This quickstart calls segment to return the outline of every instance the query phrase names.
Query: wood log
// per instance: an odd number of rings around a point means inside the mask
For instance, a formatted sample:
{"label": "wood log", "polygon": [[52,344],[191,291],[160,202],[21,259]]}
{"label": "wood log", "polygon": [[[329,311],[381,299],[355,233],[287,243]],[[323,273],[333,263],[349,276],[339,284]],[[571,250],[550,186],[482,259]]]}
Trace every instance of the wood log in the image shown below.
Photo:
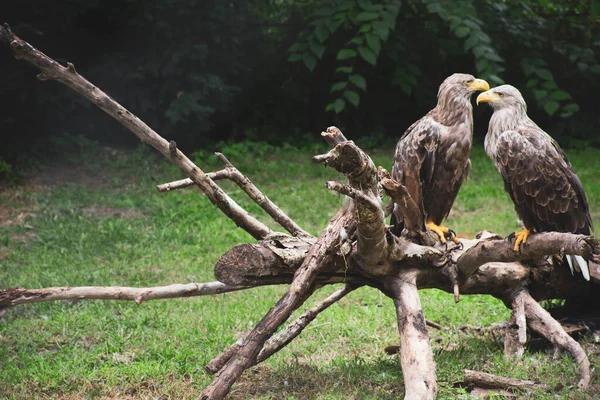
{"label": "wood log", "polygon": [[496,389],[523,390],[537,390],[539,389],[546,390],[547,386],[533,381],[520,379],[503,377],[483,372],[464,369],[464,385]]}

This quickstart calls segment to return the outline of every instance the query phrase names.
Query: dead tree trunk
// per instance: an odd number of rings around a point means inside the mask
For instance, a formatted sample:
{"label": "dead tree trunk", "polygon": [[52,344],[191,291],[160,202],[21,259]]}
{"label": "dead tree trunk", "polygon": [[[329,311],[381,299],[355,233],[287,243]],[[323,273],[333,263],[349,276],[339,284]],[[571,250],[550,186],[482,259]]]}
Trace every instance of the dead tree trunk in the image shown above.
{"label": "dead tree trunk", "polygon": [[[25,303],[73,298],[131,300],[138,302],[161,298],[214,294],[272,284],[290,284],[288,291],[245,338],[214,358],[205,368],[216,377],[200,396],[204,399],[222,399],[246,369],[266,359],[289,343],[321,312],[357,287],[365,285],[377,288],[393,300],[396,307],[401,347],[400,360],[405,382],[405,398],[434,399],[437,392],[435,365],[417,289],[437,288],[454,294],[457,301],[459,294],[489,294],[502,300],[514,311],[507,332],[506,353],[519,355],[523,352],[526,324],[557,346],[570,352],[580,366],[579,388],[584,391],[590,382],[590,366],[584,351],[536,301],[551,298],[585,300],[594,305],[600,297],[598,283],[599,271],[592,271],[592,282],[575,279],[548,256],[566,253],[599,260],[600,246],[595,237],[551,232],[533,235],[517,254],[510,243],[496,236],[484,234],[452,248],[416,244],[411,238],[430,235],[423,228],[423,216],[405,190],[382,169],[377,170],[370,157],[333,126],[321,135],[333,149],[313,159],[344,173],[348,183],[328,182],[325,187],[349,197],[318,238],[314,238],[288,217],[223,156],[218,154],[226,168],[208,175],[178,150],[174,141],[168,142],[127,110],[80,75],[70,63],[63,67],[12,33],[6,23],[0,30],[0,41],[8,45],[17,57],[41,69],[40,80],[53,79],[70,87],[91,101],[180,168],[188,178],[159,186],[159,190],[166,191],[197,185],[218,209],[256,239],[258,243],[235,246],[223,255],[215,267],[215,275],[220,282],[171,286],[159,288],[82,288],[9,289],[0,292],[0,309]],[[220,179],[230,179],[238,185],[291,235],[274,232],[240,207],[214,182]],[[275,331],[321,286],[341,282],[347,284],[274,336]],[[407,236],[396,237],[386,227],[382,201],[384,189],[401,209]]]}

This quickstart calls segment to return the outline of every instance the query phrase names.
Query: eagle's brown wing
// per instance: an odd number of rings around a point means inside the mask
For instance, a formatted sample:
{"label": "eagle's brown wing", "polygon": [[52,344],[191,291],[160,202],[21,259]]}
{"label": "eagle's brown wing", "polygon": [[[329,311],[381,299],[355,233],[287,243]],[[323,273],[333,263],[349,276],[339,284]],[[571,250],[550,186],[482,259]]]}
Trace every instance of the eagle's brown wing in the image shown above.
{"label": "eagle's brown wing", "polygon": [[[424,216],[422,188],[430,184],[434,172],[436,151],[442,131],[445,127],[434,120],[431,116],[428,114],[409,127],[397,144],[392,169],[392,178],[405,186]],[[401,234],[403,218],[395,206],[393,213],[392,223],[395,227],[394,234]]]}
{"label": "eagle's brown wing", "polygon": [[589,234],[592,225],[586,196],[580,181],[572,169],[565,155],[552,138],[536,126],[530,126],[518,131],[504,131],[498,139],[494,162],[504,181],[506,191],[510,194],[516,209],[526,228],[540,232],[547,231],[556,231]]}

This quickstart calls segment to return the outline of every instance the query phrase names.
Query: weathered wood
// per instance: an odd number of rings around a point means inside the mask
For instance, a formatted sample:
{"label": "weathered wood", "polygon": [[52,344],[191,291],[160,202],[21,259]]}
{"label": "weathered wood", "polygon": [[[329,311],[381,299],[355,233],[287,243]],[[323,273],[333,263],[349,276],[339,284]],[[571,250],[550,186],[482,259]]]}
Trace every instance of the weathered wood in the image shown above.
{"label": "weathered wood", "polygon": [[507,357],[514,356],[520,358],[523,356],[527,339],[526,328],[526,319],[524,305],[526,292],[521,290],[514,295],[511,306],[512,310],[511,317],[505,329],[504,342],[504,352]]}
{"label": "weathered wood", "polygon": [[10,288],[0,291],[0,308],[30,303],[65,300],[85,299],[90,300],[133,300],[139,305],[144,301],[185,297],[202,296],[218,294],[247,289],[251,288],[247,286],[233,286],[218,282],[203,283],[174,284],[160,287],[121,287],[117,286],[99,287],[59,287],[36,289]]}
{"label": "weathered wood", "polygon": [[254,363],[265,342],[289,317],[294,310],[301,304],[312,287],[320,268],[328,263],[331,257],[335,254],[336,246],[339,242],[339,232],[349,222],[350,216],[342,208],[332,219],[328,225],[323,231],[309,252],[302,265],[298,270],[287,292],[275,305],[246,337],[243,346],[230,358],[207,388],[201,394],[200,399],[221,399],[225,397],[234,383],[245,370]]}
{"label": "weathered wood", "polygon": [[436,370],[429,338],[416,284],[416,271],[409,270],[402,273],[401,278],[390,280],[386,283],[386,290],[390,293],[395,305],[400,336],[400,359],[404,380],[406,400],[415,399],[420,399],[424,400],[435,399],[437,390]]}
{"label": "weathered wood", "polygon": [[579,366],[580,379],[577,385],[580,391],[589,388],[590,378],[590,365],[588,357],[580,344],[567,334],[561,325],[527,293],[523,293],[524,309],[527,320],[527,324],[536,332],[551,342],[553,345],[570,353]]}
{"label": "weathered wood", "polygon": [[296,337],[300,334],[307,325],[311,322],[323,311],[357,288],[357,286],[349,285],[345,285],[320,302],[315,306],[307,310],[284,329],[272,337],[267,341],[257,357],[255,364],[262,362],[291,342]]}
{"label": "weathered wood", "polygon": [[503,377],[483,372],[464,369],[464,384],[468,386],[472,386],[497,389],[522,390],[536,390],[540,389],[545,390],[547,389],[546,385],[540,384],[533,381],[514,378]]}

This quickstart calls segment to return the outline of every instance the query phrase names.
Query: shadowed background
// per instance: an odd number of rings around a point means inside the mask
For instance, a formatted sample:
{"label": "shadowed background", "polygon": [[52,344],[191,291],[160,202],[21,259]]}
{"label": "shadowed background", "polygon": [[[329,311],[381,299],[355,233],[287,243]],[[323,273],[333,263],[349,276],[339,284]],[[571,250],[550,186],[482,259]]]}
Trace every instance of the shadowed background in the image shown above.
{"label": "shadowed background", "polygon": [[[392,145],[410,124],[434,106],[437,87],[452,72],[467,72],[488,80],[492,86],[505,82],[520,88],[530,106],[530,115],[565,147],[599,143],[600,103],[594,99],[600,87],[600,28],[599,1],[431,1],[427,0],[225,1],[178,0],[154,2],[135,0],[89,1],[78,0],[51,2],[25,0],[11,5],[1,18],[10,24],[14,32],[60,62],[72,61],[79,73],[103,89],[165,137],[176,140],[184,151],[216,147],[215,142],[245,140],[303,144],[329,125],[337,125],[353,138],[364,137],[363,145]],[[14,59],[8,48],[0,51],[1,100],[0,129],[4,137],[0,152],[3,163],[16,163],[23,153],[45,155],[63,138],[81,135],[108,145],[133,146],[138,140],[85,100],[56,82],[42,83],[36,79],[33,68]],[[484,106],[475,109],[477,141],[485,135],[490,111]]]}

